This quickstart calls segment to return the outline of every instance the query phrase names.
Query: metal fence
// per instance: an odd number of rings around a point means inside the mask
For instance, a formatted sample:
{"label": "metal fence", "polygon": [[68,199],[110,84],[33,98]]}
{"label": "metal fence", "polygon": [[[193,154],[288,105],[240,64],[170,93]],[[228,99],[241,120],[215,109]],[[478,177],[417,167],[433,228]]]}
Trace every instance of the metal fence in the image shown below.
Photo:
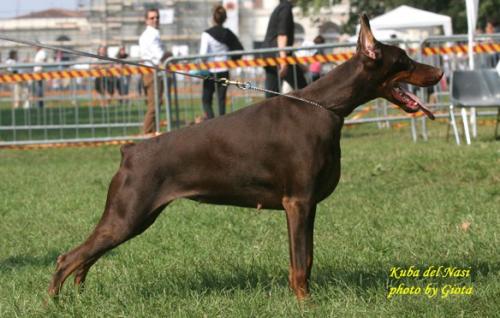
{"label": "metal fence", "polygon": [[[420,96],[431,103],[430,104],[437,113],[436,117],[448,119],[449,115],[450,99],[449,82],[453,71],[469,69],[469,57],[466,46],[468,41],[467,35],[454,35],[452,36],[440,36],[425,38],[419,45],[419,49],[417,58],[424,63],[436,66],[444,70],[445,74],[441,82],[430,89],[420,89]],[[488,68],[495,68],[500,60],[500,33],[494,34],[480,34],[475,37],[475,41],[477,45],[486,45],[487,47],[474,54],[474,65],[475,69]],[[477,137],[477,125],[478,117],[489,117],[497,115],[499,110],[482,108],[479,113],[472,107],[471,112],[470,123],[472,127],[473,137]],[[423,54],[424,50],[440,48],[441,52],[444,48],[452,46],[458,49],[452,54],[433,54],[427,55]],[[422,118],[422,135],[427,140],[426,122],[426,118]],[[494,45],[496,49],[492,48]]]}
{"label": "metal fence", "polygon": [[141,138],[142,123],[145,111],[144,94],[140,75],[123,76],[85,77],[66,75],[69,71],[98,70],[113,66],[107,62],[83,61],[77,63],[57,63],[0,65],[0,73],[15,74],[33,73],[33,67],[42,67],[44,72],[52,71],[56,74],[63,74],[50,78],[46,77],[40,80],[26,81],[0,85],[0,145],[17,145],[30,144],[118,140],[122,139],[127,140]]}
{"label": "metal fence", "polygon": [[[167,112],[171,114],[171,121],[167,126],[175,129],[187,125],[193,124],[203,119],[205,115],[201,106],[202,90],[202,80],[182,75],[171,74],[169,83],[173,89],[167,90],[173,95],[168,99],[172,102],[167,105]],[[325,74],[351,56],[357,43],[338,43],[306,47],[291,47],[283,49],[262,49],[238,52],[230,52],[223,54],[229,57],[243,54],[245,58],[251,60],[284,50],[299,57],[308,56],[319,51],[325,54],[341,55],[340,59],[331,59],[322,63],[321,73]],[[389,104],[384,100],[377,100],[368,105],[370,111],[368,114],[365,107],[358,107],[353,114],[345,123],[356,124],[377,122],[380,127],[388,127],[390,122],[404,120],[413,121],[409,116],[390,116]],[[258,61],[253,63],[247,63],[246,67],[230,68],[230,78],[236,79],[240,82],[251,83],[254,87],[264,88],[265,74],[263,66],[266,62]],[[227,107],[229,111],[234,111],[246,106],[264,99],[264,95],[261,91],[249,90],[242,90],[232,86],[228,94]],[[173,65],[183,65],[192,66],[222,55],[220,54],[208,54],[206,55],[195,55],[169,58],[165,63],[165,68],[171,69]],[[390,41],[394,44],[399,45],[405,49],[410,49],[411,42]],[[283,87],[282,92],[286,93],[292,89],[289,84],[282,82],[278,77],[279,85]],[[306,81],[311,83],[311,72],[305,71]],[[295,86],[298,75],[294,74]],[[200,68],[194,67],[197,75]],[[296,67],[290,70],[295,71]],[[413,43],[418,45],[418,41]]]}
{"label": "metal fence", "polygon": [[[128,140],[145,138],[142,134],[142,125],[146,108],[145,98],[140,74],[131,76],[85,77],[71,76],[8,84],[0,84],[0,146],[49,143],[64,143],[89,141]],[[202,80],[187,76],[162,72],[163,81],[155,81],[156,85],[164,85],[164,107],[160,107],[161,101],[156,101],[156,131],[168,131],[197,123],[205,117],[202,107]],[[428,136],[427,129],[428,123],[424,117],[418,118],[395,109],[389,102],[380,99],[361,106],[346,120],[346,124],[376,123],[380,128],[390,127],[394,122],[406,124],[415,141],[420,134],[425,140]],[[455,69],[467,68],[467,54],[422,54],[422,48],[448,46],[464,43],[468,37],[464,35],[449,37],[433,37],[420,42],[391,42],[407,50],[414,59],[443,68],[448,75]],[[0,65],[0,73],[6,74],[19,73],[32,73],[35,66],[42,66],[44,71],[55,70],[69,70],[98,69],[113,66],[106,62],[85,61],[77,63]],[[437,118],[448,117],[448,113],[440,109],[448,106],[449,93],[446,79],[431,89],[422,89],[417,92],[422,99],[429,102],[431,109],[437,110]],[[265,97],[261,92],[230,87],[227,96],[227,112],[232,112],[261,100]],[[244,67],[230,68],[230,77],[241,82],[250,82],[258,87],[264,87],[264,71],[262,65],[250,63]],[[306,56],[319,49],[324,52],[342,55],[353,51],[354,43],[339,43],[309,47],[285,49],[299,56]],[[205,61],[221,54],[210,54],[169,58],[164,66],[169,69],[178,64],[188,65]],[[476,56],[476,67],[491,67],[498,57],[498,52],[487,52]],[[225,53],[229,56],[243,54],[246,60],[258,58],[264,54],[278,52],[277,48]],[[476,37],[477,42],[499,41],[500,34]],[[343,61],[332,61],[322,64],[322,72],[325,73]],[[477,114],[488,116],[495,112],[487,111]]]}
{"label": "metal fence", "polygon": [[[165,75],[165,81],[172,88],[166,91],[172,93],[171,97],[167,99],[167,113],[171,114],[169,123],[167,126],[170,130],[193,124],[203,120],[206,115],[203,111],[202,106],[202,96],[203,80],[196,78],[173,73],[168,80]],[[252,60],[263,56],[267,54],[276,53],[280,49],[256,49],[258,50],[237,51],[220,54],[193,55],[187,56],[169,58],[165,63],[165,69],[172,69],[174,65],[195,65],[217,57],[224,56],[230,57],[243,55],[245,60]],[[264,88],[265,75],[262,63],[247,63],[245,67],[229,68],[229,77],[240,82],[247,83],[251,83],[254,87]],[[228,90],[227,99],[227,111],[231,112],[264,99],[264,93],[254,90],[243,90],[231,85]],[[287,52],[296,54],[302,52],[308,53],[318,49],[329,50],[350,48],[356,45],[348,42],[347,44],[327,45],[323,45],[310,47],[296,48],[291,47],[285,49]],[[190,72],[189,69],[183,69],[183,73],[187,71],[196,75],[208,75],[207,71],[195,67]],[[324,64],[323,71],[326,72],[334,67],[334,64]],[[292,87],[287,87],[285,83],[284,92],[290,91]],[[294,73],[295,85],[297,77]],[[213,104],[217,107],[217,100]],[[280,87],[284,83],[279,83]]]}

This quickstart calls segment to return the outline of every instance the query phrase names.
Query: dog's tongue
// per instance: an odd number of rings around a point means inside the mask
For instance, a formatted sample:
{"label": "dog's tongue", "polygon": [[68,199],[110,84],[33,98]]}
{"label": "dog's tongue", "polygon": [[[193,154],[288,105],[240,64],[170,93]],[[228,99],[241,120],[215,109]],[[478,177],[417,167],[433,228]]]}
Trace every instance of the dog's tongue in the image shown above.
{"label": "dog's tongue", "polygon": [[408,91],[406,91],[404,92],[408,95],[416,102],[420,109],[422,111],[432,120],[436,119],[435,118],[434,114],[427,108],[425,107],[423,102],[415,95],[412,93]]}

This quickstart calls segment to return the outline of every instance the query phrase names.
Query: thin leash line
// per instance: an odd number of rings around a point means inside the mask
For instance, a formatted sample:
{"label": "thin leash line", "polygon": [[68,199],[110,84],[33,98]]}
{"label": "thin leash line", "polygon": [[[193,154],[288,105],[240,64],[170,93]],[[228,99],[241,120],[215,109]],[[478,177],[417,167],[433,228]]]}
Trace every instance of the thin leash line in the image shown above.
{"label": "thin leash line", "polygon": [[328,110],[328,108],[316,102],[307,99],[270,90],[256,86],[250,82],[232,81],[226,78],[217,78],[214,76],[205,76],[183,72],[169,70],[165,68],[145,64],[136,62],[99,55],[87,52],[44,44],[37,41],[33,41],[20,39],[16,39],[2,35],[0,35],[0,40],[23,44],[29,46],[39,47],[55,51],[59,51],[75,55],[88,57],[112,62],[123,65],[125,64],[153,69],[157,71],[182,75],[206,80],[210,80],[225,86],[234,85],[242,90],[253,90],[285,97],[303,102]]}
{"label": "thin leash line", "polygon": [[218,78],[214,76],[205,76],[194,74],[177,71],[170,71],[170,72],[181,75],[189,76],[206,80],[210,80],[221,85],[226,86],[233,85],[242,90],[253,90],[266,93],[270,93],[275,95],[282,96],[292,99],[300,101],[328,110],[327,108],[317,102],[296,96],[285,94],[278,92],[259,87],[253,84],[249,81],[245,82],[230,80],[226,78]]}
{"label": "thin leash line", "polygon": [[[251,84],[252,83],[248,82],[247,83],[243,83],[241,84],[246,85],[245,88],[240,87],[240,85],[236,86],[242,89],[249,89],[266,93],[271,93],[279,96],[283,96],[292,99],[304,102],[312,105],[318,107],[328,110],[326,107],[314,101],[303,98],[296,96],[285,94],[284,94],[263,88],[251,85]],[[239,81],[238,84],[240,83]]]}

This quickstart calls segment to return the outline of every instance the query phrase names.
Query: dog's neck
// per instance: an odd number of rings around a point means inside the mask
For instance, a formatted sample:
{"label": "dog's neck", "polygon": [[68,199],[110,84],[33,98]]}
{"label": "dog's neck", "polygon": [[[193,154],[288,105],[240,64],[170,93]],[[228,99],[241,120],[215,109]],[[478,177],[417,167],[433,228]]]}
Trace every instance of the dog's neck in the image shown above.
{"label": "dog's neck", "polygon": [[353,58],[338,66],[327,74],[305,88],[297,92],[298,96],[317,102],[329,110],[333,111],[338,115],[342,117],[347,117],[358,106],[367,102],[375,97],[375,90],[374,85],[363,71],[363,64],[357,54]]}

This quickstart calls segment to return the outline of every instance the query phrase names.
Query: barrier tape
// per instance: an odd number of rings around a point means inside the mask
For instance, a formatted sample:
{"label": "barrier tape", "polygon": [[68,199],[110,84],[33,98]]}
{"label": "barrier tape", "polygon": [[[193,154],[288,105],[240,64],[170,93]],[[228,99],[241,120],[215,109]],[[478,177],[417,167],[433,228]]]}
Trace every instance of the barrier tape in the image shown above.
{"label": "barrier tape", "polygon": [[[255,67],[276,66],[283,63],[290,64],[330,63],[343,62],[351,58],[355,52],[344,52],[342,53],[336,53],[310,56],[300,57],[291,57],[281,58],[275,57],[233,60],[215,62],[185,63],[172,64],[167,68],[171,71],[187,71],[208,70],[212,68],[238,68]],[[143,75],[153,73],[152,69],[146,67],[126,66],[117,66],[119,67],[99,68],[84,70],[72,70],[74,69],[33,73],[24,73],[16,74],[12,73],[0,74],[0,84],[5,83],[12,83],[30,81],[75,78],[118,76],[127,76],[137,74]],[[448,47],[426,47],[422,49],[425,56],[438,55],[461,54],[467,54],[468,50],[468,45],[457,45]],[[500,52],[500,43],[482,43],[475,46],[474,51],[479,54],[484,53],[493,53]]]}
{"label": "barrier tape", "polygon": [[351,58],[354,54],[354,52],[344,52],[346,53],[328,54],[299,57],[291,56],[284,58],[272,57],[264,58],[248,59],[232,60],[216,62],[186,63],[173,64],[169,65],[169,70],[175,71],[207,70],[213,68],[222,68],[255,67],[276,66],[283,63],[290,64],[309,64],[317,62],[324,63],[343,62]]}
{"label": "barrier tape", "polygon": [[102,68],[98,68],[86,70],[77,70],[71,69],[54,71],[30,73],[16,73],[0,74],[0,83],[13,83],[27,81],[34,81],[45,80],[74,78],[97,77],[132,75],[137,74],[149,74],[154,73],[152,69],[146,67],[142,67],[118,66],[120,67]]}
{"label": "barrier tape", "polygon": [[[463,45],[457,45],[446,47],[427,47],[423,48],[423,54],[427,56],[434,55],[438,55],[461,54],[468,54],[468,45]],[[474,48],[474,53],[493,53],[500,52],[500,43],[482,43],[480,44],[476,44]]]}
{"label": "barrier tape", "polygon": [[359,119],[363,117],[373,110],[373,107],[371,106],[366,106],[361,110],[354,114],[350,119],[354,120]]}

